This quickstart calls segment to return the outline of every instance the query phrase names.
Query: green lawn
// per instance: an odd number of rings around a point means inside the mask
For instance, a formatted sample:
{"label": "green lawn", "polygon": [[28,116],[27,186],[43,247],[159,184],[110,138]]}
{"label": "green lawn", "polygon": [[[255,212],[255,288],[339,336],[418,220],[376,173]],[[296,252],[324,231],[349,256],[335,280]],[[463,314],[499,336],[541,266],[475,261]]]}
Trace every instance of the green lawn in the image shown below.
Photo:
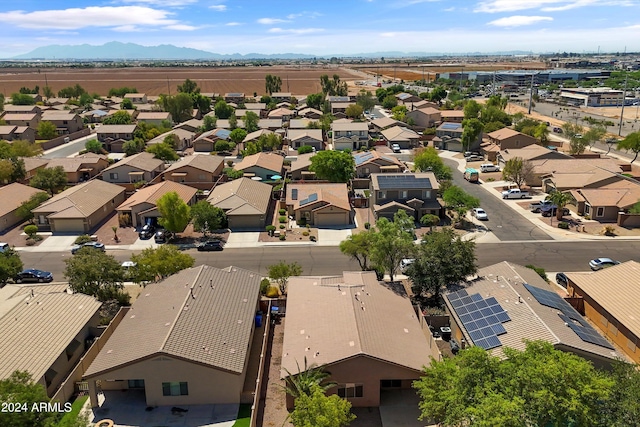
{"label": "green lawn", "polygon": [[251,409],[251,405],[247,404],[242,404],[239,408],[238,416],[236,421],[232,427],[247,427],[250,425]]}
{"label": "green lawn", "polygon": [[58,424],[58,427],[63,427],[74,426],[80,412],[80,411],[87,400],[89,396],[80,396],[73,402],[71,411],[63,416]]}

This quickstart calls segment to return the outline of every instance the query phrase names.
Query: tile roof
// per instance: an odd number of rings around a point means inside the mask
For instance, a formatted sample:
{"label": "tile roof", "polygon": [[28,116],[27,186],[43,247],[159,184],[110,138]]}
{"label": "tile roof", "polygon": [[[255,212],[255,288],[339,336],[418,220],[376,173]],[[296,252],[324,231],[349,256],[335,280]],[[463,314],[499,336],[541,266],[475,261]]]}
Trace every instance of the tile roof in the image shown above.
{"label": "tile roof", "polygon": [[[419,173],[398,173],[394,174],[390,173],[375,173],[370,176],[372,187],[375,191],[381,189],[381,181],[384,181],[384,185],[385,189],[406,189],[408,182],[420,183],[422,186],[418,188],[439,190],[439,184],[433,172],[421,172]],[[417,188],[412,186],[411,188]]]}
{"label": "tile roof", "polygon": [[147,145],[151,145],[160,143],[164,142],[164,139],[169,135],[174,135],[178,137],[181,141],[184,140],[188,141],[193,139],[196,134],[195,132],[192,132],[186,129],[180,128],[175,128],[158,136],[154,138],[147,142]]}
{"label": "tile roof", "polygon": [[[622,169],[618,161],[610,158],[580,159],[576,159],[568,156],[566,158],[558,159],[535,159],[531,161],[535,173],[576,173],[597,172],[601,170],[607,171],[613,173],[622,173]],[[525,147],[519,150],[534,151],[536,150],[542,153],[548,153],[547,149],[540,146],[535,146],[539,148],[533,148]],[[516,149],[509,149],[510,153]]]}
{"label": "tile roof", "polygon": [[518,135],[523,135],[522,133],[510,128],[506,127],[505,128],[499,129],[490,133],[486,134],[491,138],[494,139],[501,140]]}
{"label": "tile roof", "polygon": [[7,185],[0,187],[0,200],[3,200],[0,204],[0,217],[1,217],[13,211],[20,206],[22,202],[28,201],[31,196],[45,191],[39,189],[18,183],[12,183]]}
{"label": "tile roof", "polygon": [[49,169],[61,166],[65,172],[71,173],[76,172],[87,165],[97,165],[99,161],[107,162],[107,156],[99,154],[89,153],[88,153],[74,157],[66,158],[54,158],[48,161],[46,168]]}
{"label": "tile roof", "polygon": [[260,274],[235,267],[220,269],[204,265],[181,271],[160,282],[147,285],[128,313],[85,373],[86,377],[96,376],[151,356],[161,353],[238,374],[242,373],[249,355],[253,325],[261,278]]}
{"label": "tile roof", "polygon": [[130,156],[125,157],[117,162],[104,169],[102,173],[119,167],[125,165],[144,171],[152,171],[164,165],[164,161],[159,159],[155,158],[153,154],[148,152],[143,152]]}
{"label": "tile roof", "polygon": [[38,113],[7,113],[1,118],[7,122],[13,120],[24,121],[28,121],[38,117]]}
{"label": "tile roof", "polygon": [[[0,292],[0,329],[2,336],[0,343],[0,379],[8,378],[16,369],[29,371],[36,382],[43,377],[68,346],[99,310],[101,303],[94,298],[83,294],[68,294],[64,292],[57,292],[38,286],[28,287],[29,291],[25,293],[25,288],[13,285],[7,285]],[[31,297],[31,290],[35,292]]]}
{"label": "tile roof", "polygon": [[629,208],[640,200],[640,186],[635,185],[635,188],[583,188],[578,190],[579,194],[592,206],[603,207],[601,206],[617,207],[621,209]]}
{"label": "tile roof", "polygon": [[244,157],[239,163],[234,164],[234,169],[240,171],[252,167],[260,167],[266,170],[272,171],[280,174],[282,170],[284,159],[281,155],[274,153],[268,153],[262,152]]}
{"label": "tile roof", "polygon": [[[294,210],[312,206],[317,203],[321,203],[321,207],[332,205],[344,210],[350,211],[351,208],[349,198],[347,183],[306,183],[304,184],[288,184],[286,192],[286,205],[292,205]],[[309,203],[309,196],[315,194],[315,201]],[[295,190],[296,196],[295,200],[292,195]],[[306,199],[308,204],[301,205]]]}
{"label": "tile roof", "polygon": [[169,120],[171,117],[170,113],[166,112],[150,111],[140,111],[135,119],[140,120]]}
{"label": "tile roof", "polygon": [[49,121],[75,120],[77,113],[67,111],[45,110],[42,114],[42,120]]}
{"label": "tile roof", "polygon": [[197,193],[197,189],[172,181],[164,181],[160,183],[151,185],[138,190],[120,205],[117,208],[118,211],[131,209],[134,206],[144,203],[155,205],[158,199],[170,192],[176,192],[180,198],[187,204],[195,195]]}
{"label": "tile roof", "polygon": [[215,173],[220,167],[220,166],[224,161],[224,157],[220,156],[215,156],[207,154],[198,154],[196,155],[186,156],[174,163],[165,170],[164,174],[174,171],[183,167],[188,166],[210,173]]}
{"label": "tile roof", "polygon": [[295,112],[287,108],[276,108],[278,109],[273,110],[268,113],[268,117],[273,118],[275,118],[285,116],[291,116]]}
{"label": "tile roof", "polygon": [[15,131],[17,127],[16,125],[0,125],[0,135],[8,135]]}
{"label": "tile roof", "polygon": [[593,272],[585,272],[565,273],[570,280],[597,304],[635,335],[640,337],[640,317],[638,308],[640,307],[640,289],[638,285],[640,281],[640,263],[631,260],[612,267]]}
{"label": "tile roof", "polygon": [[332,131],[368,131],[368,124],[365,122],[342,122],[334,121],[331,125]]}
{"label": "tile roof", "polygon": [[312,153],[298,154],[296,160],[291,161],[291,166],[290,170],[291,172],[307,168],[311,165],[311,159],[316,153],[310,152]]}
{"label": "tile roof", "polygon": [[106,206],[113,199],[126,191],[123,187],[100,180],[94,179],[72,187],[56,195],[32,211],[35,213],[49,213],[53,212],[56,218],[82,218],[87,217]]}
{"label": "tile roof", "polygon": [[463,118],[464,116],[464,111],[462,110],[441,110],[440,112],[442,117],[445,118]]}
{"label": "tile roof", "polygon": [[101,125],[97,130],[98,134],[121,133],[133,133],[138,125],[133,124],[119,125],[106,125]]}
{"label": "tile roof", "polygon": [[297,119],[292,119],[289,121],[289,125],[288,129],[309,129],[306,127],[310,124],[308,123],[317,122],[317,120],[310,119],[306,118],[299,118]]}
{"label": "tile roof", "polygon": [[25,167],[26,171],[30,171],[47,165],[50,160],[42,157],[21,157],[25,164]]}
{"label": "tile roof", "polygon": [[501,156],[505,161],[517,157],[521,158],[525,160],[535,160],[540,156],[552,154],[553,156],[564,157],[568,159],[572,158],[570,156],[550,150],[547,148],[536,144],[532,144],[521,148],[510,148],[499,151]]}
{"label": "tile roof", "polygon": [[365,151],[363,152],[354,152],[353,155],[356,167],[363,166],[372,163],[378,164],[383,166],[396,165],[404,169],[404,165],[397,157],[389,155],[383,155],[376,151]]}
{"label": "tile roof", "polygon": [[267,129],[261,129],[247,134],[243,141],[243,143],[250,141],[256,140],[261,137],[259,136],[273,134],[274,132]]}
{"label": "tile roof", "polygon": [[299,139],[306,138],[310,138],[322,142],[323,140],[323,133],[321,129],[293,129],[289,128],[287,131],[287,138],[291,141],[295,141]]}
{"label": "tile roof", "polygon": [[308,277],[291,277],[288,284],[287,307],[283,347],[281,377],[286,377],[286,370],[297,373],[296,363],[302,365],[305,355],[310,362],[321,366],[330,365],[355,356],[363,355],[417,371],[429,365],[431,352],[421,329],[415,312],[403,288],[377,281],[375,272],[345,272],[340,276]]}
{"label": "tile roof", "polygon": [[387,140],[391,142],[396,141],[408,141],[412,140],[419,139],[419,135],[414,131],[407,128],[398,126],[395,126],[381,131],[381,133]]}
{"label": "tile roof", "polygon": [[250,212],[254,214],[265,214],[269,207],[271,196],[272,187],[268,184],[252,180],[248,178],[240,178],[216,186],[211,192],[207,200],[211,204],[221,208],[226,211],[227,215],[232,215]]}
{"label": "tile roof", "polygon": [[378,118],[372,121],[371,123],[375,126],[381,128],[385,128],[390,127],[396,125],[402,124],[403,123],[390,117],[381,117],[383,118]]}
{"label": "tile roof", "polygon": [[[428,115],[439,114],[441,113],[441,110],[439,110],[433,107],[429,106],[422,108],[420,108],[416,111],[419,111],[423,113]],[[414,103],[415,106],[418,103]]]}
{"label": "tile roof", "polygon": [[[535,271],[522,266],[504,261],[478,270],[478,278],[465,284],[464,289],[470,294],[479,293],[483,298],[494,297],[506,312],[511,320],[501,324],[507,332],[498,337],[503,345],[488,351],[499,357],[504,357],[503,348],[508,347],[523,351],[526,345],[525,340],[544,340],[564,349],[569,348],[607,358],[614,358],[619,356],[616,352],[601,346],[583,341],[572,329],[566,326],[564,320],[558,316],[559,310],[540,304],[524,285],[525,283],[547,291],[554,292],[545,281],[540,278]],[[457,315],[451,307],[446,295],[445,301],[458,325],[462,325]],[[467,334],[466,340],[473,342]]]}

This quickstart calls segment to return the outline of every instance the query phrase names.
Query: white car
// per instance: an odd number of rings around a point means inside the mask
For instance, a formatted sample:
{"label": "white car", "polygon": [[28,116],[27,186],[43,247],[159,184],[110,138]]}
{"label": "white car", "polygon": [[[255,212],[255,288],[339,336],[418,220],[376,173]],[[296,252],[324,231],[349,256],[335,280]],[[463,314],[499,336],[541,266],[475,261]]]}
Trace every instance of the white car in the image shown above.
{"label": "white car", "polygon": [[392,144],[391,148],[394,153],[400,153],[401,151],[401,150],[400,146],[396,143],[397,144]]}
{"label": "white car", "polygon": [[400,263],[400,268],[403,273],[406,272],[407,268],[416,260],[414,259],[402,259]]}
{"label": "white car", "polygon": [[488,220],[488,216],[486,212],[481,208],[473,208],[471,212],[472,216],[474,216],[479,220]]}

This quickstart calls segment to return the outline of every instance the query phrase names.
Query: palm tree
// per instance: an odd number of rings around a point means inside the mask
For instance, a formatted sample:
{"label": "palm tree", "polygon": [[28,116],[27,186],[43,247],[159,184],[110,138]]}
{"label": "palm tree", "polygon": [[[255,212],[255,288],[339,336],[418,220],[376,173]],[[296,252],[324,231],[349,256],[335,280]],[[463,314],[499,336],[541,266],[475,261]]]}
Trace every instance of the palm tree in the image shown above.
{"label": "palm tree", "polygon": [[287,375],[284,386],[285,392],[295,399],[303,395],[310,396],[317,385],[324,393],[338,384],[327,380],[330,376],[330,372],[326,372],[315,364],[308,365],[306,356],[304,359],[304,369],[300,369],[298,362],[295,363],[298,369],[298,374],[292,374],[286,369],[284,369]]}
{"label": "palm tree", "polygon": [[557,206],[556,213],[556,217],[558,221],[562,220],[563,215],[563,211],[566,205],[570,203],[572,199],[568,193],[564,193],[559,191],[555,191],[547,196],[546,200],[550,201]]}

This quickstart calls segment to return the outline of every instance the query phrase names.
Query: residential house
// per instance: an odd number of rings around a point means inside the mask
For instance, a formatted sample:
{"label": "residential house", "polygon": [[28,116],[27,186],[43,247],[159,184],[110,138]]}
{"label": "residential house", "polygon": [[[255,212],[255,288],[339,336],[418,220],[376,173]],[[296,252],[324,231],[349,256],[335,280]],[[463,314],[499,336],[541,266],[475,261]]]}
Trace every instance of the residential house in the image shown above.
{"label": "residential house", "polygon": [[397,157],[389,155],[383,154],[377,151],[367,151],[363,152],[357,152],[353,153],[355,164],[355,178],[368,178],[373,173],[396,173],[403,172],[405,166]]}
{"label": "residential house", "polygon": [[437,198],[437,193],[439,185],[433,172],[422,172],[424,173],[371,174],[370,192],[376,218],[385,217],[392,220],[396,212],[401,209],[406,211],[407,215],[418,221],[426,214],[442,216],[442,207]]}
{"label": "residential house", "polygon": [[317,123],[317,121],[315,120],[310,119],[306,118],[300,118],[296,119],[289,120],[289,124],[288,129],[308,129],[310,123]]}
{"label": "residential house", "polygon": [[23,127],[30,127],[36,130],[41,120],[41,113],[6,113],[2,118],[6,125],[18,126]]}
{"label": "residential house", "polygon": [[[482,347],[492,355],[505,358],[504,348],[509,348],[521,351],[525,349],[527,341],[539,340],[549,342],[558,350],[575,354],[591,362],[594,366],[602,368],[610,367],[615,358],[619,356],[612,345],[597,332],[574,308],[531,269],[507,262],[503,262],[479,269],[477,279],[471,280],[464,284],[463,289],[445,294],[444,299],[449,316],[452,338],[462,349],[471,346]],[[608,295],[613,293],[607,288]]]}
{"label": "residential house", "polygon": [[277,103],[284,102],[291,103],[292,93],[290,92],[274,92],[269,96]]}
{"label": "residential house", "polygon": [[267,107],[266,103],[245,103],[245,108],[247,111],[251,111],[258,115],[261,119],[262,118],[266,117],[267,111]]}
{"label": "residential house", "polygon": [[343,150],[347,149],[355,151],[362,146],[368,146],[369,138],[369,130],[367,122],[334,122],[331,124],[332,134],[332,142],[334,150]]}
{"label": "residential house", "polygon": [[239,103],[243,103],[245,99],[245,94],[243,93],[225,93],[223,97],[224,97],[224,100],[228,103],[234,103],[238,104]]}
{"label": "residential house", "polygon": [[346,109],[350,106],[355,104],[352,102],[334,102],[332,103],[331,104],[331,114],[332,114],[337,117],[346,117]]}
{"label": "residential house", "polygon": [[315,180],[316,176],[314,172],[310,171],[309,168],[311,164],[311,159],[316,153],[310,152],[312,153],[298,154],[294,160],[292,160],[288,176],[292,181],[309,180]]}
{"label": "residential house", "polygon": [[464,119],[464,111],[462,110],[440,110],[441,118],[442,122],[462,123]]}
{"label": "residential house", "polygon": [[138,122],[142,122],[160,127],[165,122],[172,123],[172,118],[170,112],[148,111],[142,111],[137,115],[136,119]]}
{"label": "residential house", "polygon": [[4,201],[0,205],[0,232],[4,232],[15,225],[20,223],[24,220],[18,216],[16,212],[21,205],[23,203],[27,201],[34,195],[44,191],[16,182],[0,187],[0,200]]}
{"label": "residential house", "polygon": [[292,110],[288,108],[278,108],[273,110],[268,113],[268,118],[271,119],[279,119],[283,122],[287,122],[288,121],[293,117],[295,116],[295,111]]}
{"label": "residential house", "polygon": [[435,108],[431,107],[424,107],[426,108],[415,109],[406,113],[406,118],[413,120],[414,124],[419,127],[424,128],[430,128],[434,127],[441,122],[441,111]]}
{"label": "residential house", "polygon": [[[224,129],[231,131],[232,127],[229,120],[227,119],[217,119],[216,124],[217,128]],[[241,119],[237,119],[236,129],[237,128],[245,129],[244,121]]]}
{"label": "residential house", "polygon": [[[260,119],[258,122],[258,126],[262,129],[266,129],[274,131],[280,130],[283,126],[283,120],[280,118],[270,118],[268,119]],[[240,128],[240,121],[238,125]]]}
{"label": "residential house", "polygon": [[286,190],[286,204],[289,215],[294,217],[299,224],[303,222],[316,227],[335,226],[349,226],[352,222],[352,212],[347,185],[346,183],[305,183],[303,184],[288,184]]}
{"label": "residential house", "polygon": [[195,203],[197,189],[186,185],[171,181],[163,181],[163,182],[147,186],[138,190],[125,201],[116,207],[116,209],[120,218],[130,220],[133,227],[140,227],[148,221],[157,221],[157,218],[161,216],[156,204],[159,199],[166,194],[172,192],[177,193],[180,199],[187,204],[191,205]]}
{"label": "residential house", "polygon": [[59,97],[50,97],[52,98],[47,98],[47,100],[45,104],[48,106],[63,106],[67,104],[70,99],[69,98]]}
{"label": "residential house", "polygon": [[38,105],[22,105],[4,104],[3,109],[5,113],[19,114],[38,113],[42,113],[42,107]]}
{"label": "residential house", "polygon": [[220,140],[229,141],[231,130],[221,128],[217,128],[212,130],[204,132],[193,141],[193,147],[195,152],[211,152],[215,150],[215,143]]}
{"label": "residential house", "polygon": [[[498,152],[495,157],[499,165],[504,166],[509,159],[520,158],[524,160],[534,162],[550,160],[556,160],[564,161],[573,159],[566,154],[543,147],[537,144],[532,144],[522,148],[506,149]],[[550,171],[548,167],[545,169],[540,169],[540,175],[544,172],[548,173]],[[558,165],[556,162],[554,165]]]}
{"label": "residential house", "polygon": [[420,143],[420,136],[414,131],[405,127],[395,126],[384,130],[380,132],[389,147],[395,144],[399,145],[401,149],[410,149],[418,147]]}
{"label": "residential house", "polygon": [[381,117],[383,118],[378,118],[371,121],[372,128],[372,132],[379,134],[383,130],[396,126],[406,125],[402,122],[394,119],[390,117]]}
{"label": "residential house", "polygon": [[103,170],[109,166],[109,162],[107,156],[99,154],[87,153],[75,157],[67,158],[55,158],[49,160],[45,168],[50,169],[60,166],[64,169],[68,183],[73,184],[86,181],[100,174]]}
{"label": "residential house", "polygon": [[[290,277],[287,288],[287,307],[282,354],[281,378],[286,379],[290,373],[297,373],[306,360],[332,374],[330,379],[338,384],[326,392],[345,398],[355,407],[376,407],[381,405],[381,394],[401,390],[412,392],[412,382],[420,378],[425,367],[429,366],[431,357],[439,360],[439,352],[436,345],[431,345],[423,332],[412,303],[401,285],[379,282],[372,271],[345,272],[339,276],[305,277]],[[293,408],[293,398],[287,395],[287,409]]]}
{"label": "residential house", "polygon": [[26,126],[6,125],[0,125],[0,140],[10,141],[19,140],[25,140],[34,143],[35,141],[36,133],[35,129]]}
{"label": "residential house", "polygon": [[102,142],[106,150],[110,152],[123,152],[122,145],[126,142],[134,139],[134,133],[137,127],[135,124],[128,124],[126,125],[101,125],[97,130],[97,137],[98,141]]}
{"label": "residential house", "polygon": [[203,154],[184,156],[178,161],[170,165],[162,174],[165,181],[172,181],[177,182],[202,190],[210,190],[219,178],[222,173],[224,166],[224,157],[215,155]]}
{"label": "residential house", "polygon": [[637,309],[640,305],[640,293],[637,285],[640,281],[640,265],[637,261],[631,260],[618,265],[594,272],[584,272],[566,273],[568,281],[567,290],[569,297],[578,299],[577,303],[580,312],[586,316],[600,333],[613,343],[634,363],[640,363],[640,318],[636,317]]}
{"label": "residential house", "polygon": [[[165,165],[164,161],[156,158],[152,153],[142,152],[131,156],[127,156],[103,170],[101,175],[103,181],[115,184],[132,184],[138,182],[150,182],[164,171]],[[129,189],[133,189],[131,186]]]}
{"label": "residential house", "polygon": [[24,162],[26,174],[24,179],[21,183],[28,184],[38,170],[45,168],[49,161],[49,159],[37,156],[35,157],[21,157],[20,159]]}
{"label": "residential house", "polygon": [[324,149],[323,133],[322,129],[294,129],[288,128],[286,138],[290,147],[296,149],[306,145],[310,146],[319,151]]}
{"label": "residential house", "polygon": [[272,189],[270,185],[247,178],[240,178],[215,186],[206,200],[212,205],[220,208],[225,211],[228,220],[229,228],[233,230],[264,230],[266,225],[266,219],[268,215],[270,206]]}
{"label": "residential house", "polygon": [[[132,315],[124,318],[85,373],[85,378],[88,382],[91,406],[98,407],[98,380],[102,390],[143,389],[147,407],[170,406],[194,408],[190,405],[219,404],[239,404],[243,393],[254,333],[261,334],[254,319],[257,311],[260,291],[260,274],[232,266],[222,269],[204,265],[183,270],[159,282],[147,285],[144,290],[144,297],[136,299],[131,308]],[[255,381],[251,380],[251,388],[255,387]]]}
{"label": "residential house", "polygon": [[0,345],[0,356],[3,361],[0,368],[0,380],[6,380],[17,370],[28,372],[34,382],[43,386],[49,399],[55,396],[63,382],[76,366],[90,344],[93,338],[100,335],[99,322],[99,310],[102,304],[93,297],[81,293],[71,294],[66,292],[67,284],[56,285],[22,286],[8,285],[0,290],[0,302],[3,308],[0,314],[0,330],[2,330],[2,345]]}
{"label": "residential house", "polygon": [[253,141],[257,141],[257,140],[264,135],[266,136],[275,133],[271,131],[266,129],[260,129],[260,130],[247,134],[243,141],[243,145],[246,146],[246,143]]}
{"label": "residential house", "polygon": [[521,148],[532,145],[538,145],[539,141],[533,137],[505,127],[490,133],[487,136],[489,143],[497,148],[498,151]]}
{"label": "residential house", "polygon": [[409,111],[417,110],[418,109],[433,108],[439,110],[440,106],[436,103],[424,100],[419,100],[421,101],[411,102],[404,102],[403,104],[407,109]]}
{"label": "residential house", "polygon": [[319,110],[314,108],[308,107],[309,108],[305,108],[298,111],[298,117],[302,117],[313,120],[319,120],[323,115],[322,111]]}
{"label": "residential house", "polygon": [[436,129],[436,136],[433,140],[434,145],[438,148],[442,150],[456,151],[461,152],[463,147],[461,140],[463,129],[461,123],[446,122],[439,125]]}
{"label": "residential house", "polygon": [[166,137],[173,134],[175,140],[174,144],[174,148],[178,151],[183,151],[192,146],[196,134],[193,132],[185,129],[179,128],[175,128],[170,131],[166,132],[147,142],[147,146],[154,145],[154,144],[163,143]]}
{"label": "residential house", "polygon": [[597,188],[606,186],[617,187],[625,187],[615,184],[625,182],[628,178],[622,175],[624,165],[619,164],[616,160],[609,158],[577,159],[570,158],[563,159],[541,159],[529,161],[533,165],[532,184],[542,185],[544,192],[561,191],[583,188]]}
{"label": "residential house", "polygon": [[59,135],[75,133],[83,129],[84,125],[82,118],[79,114],[68,111],[45,110],[42,114],[41,119],[43,121],[48,121],[52,123],[56,126]]}
{"label": "residential house", "polygon": [[261,152],[256,154],[250,155],[245,157],[239,162],[234,165],[235,170],[244,172],[244,175],[248,177],[259,177],[263,180],[271,180],[273,175],[282,176],[282,171],[284,159],[280,154]]}
{"label": "residential house", "polygon": [[[79,114],[83,121],[87,121],[90,123],[101,123],[104,118],[110,116],[109,112],[104,110],[95,109]],[[111,110],[114,111],[116,110]]]}
{"label": "residential house", "polygon": [[[633,181],[628,179],[624,179],[610,184],[601,186],[597,188],[578,188],[569,191],[572,201],[570,207],[575,207],[576,213],[589,217],[602,223],[611,222],[619,222],[619,217],[621,212],[628,212],[640,199],[640,185]],[[624,225],[631,228],[631,225]]]}
{"label": "residential house", "polygon": [[398,102],[398,105],[405,105],[406,103],[410,103],[419,102],[423,100],[418,96],[408,93],[401,92],[403,93],[399,93],[395,94],[395,97]]}
{"label": "residential house", "polygon": [[50,230],[55,233],[76,233],[87,234],[98,225],[114,211],[116,207],[125,200],[125,189],[117,185],[94,179],[69,188],[60,193],[43,203],[32,211],[41,230]]}
{"label": "residential house", "polygon": [[148,102],[147,95],[143,93],[129,93],[124,95],[124,99],[128,99],[129,100],[134,104],[147,104]]}
{"label": "residential house", "polygon": [[181,129],[194,133],[194,134],[199,132],[203,125],[203,120],[195,119],[191,119],[174,126],[173,129]]}

